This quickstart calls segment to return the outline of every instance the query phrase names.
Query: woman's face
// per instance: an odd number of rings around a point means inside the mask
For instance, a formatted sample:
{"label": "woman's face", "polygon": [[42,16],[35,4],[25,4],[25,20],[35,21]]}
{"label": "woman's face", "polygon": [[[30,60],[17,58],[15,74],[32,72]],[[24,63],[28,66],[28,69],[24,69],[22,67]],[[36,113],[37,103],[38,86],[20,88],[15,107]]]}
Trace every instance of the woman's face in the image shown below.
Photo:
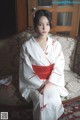
{"label": "woman's face", "polygon": [[39,35],[44,36],[45,36],[49,33],[50,29],[49,19],[48,21],[47,17],[43,16],[42,16],[39,21],[39,23],[37,27],[37,31]]}

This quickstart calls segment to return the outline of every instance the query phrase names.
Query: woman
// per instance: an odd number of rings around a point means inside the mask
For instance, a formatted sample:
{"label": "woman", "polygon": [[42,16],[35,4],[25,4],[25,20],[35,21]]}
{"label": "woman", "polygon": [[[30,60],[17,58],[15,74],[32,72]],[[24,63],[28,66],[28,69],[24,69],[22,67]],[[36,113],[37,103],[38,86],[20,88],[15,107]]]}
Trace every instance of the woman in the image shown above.
{"label": "woman", "polygon": [[64,110],[61,100],[61,96],[67,96],[68,93],[64,86],[64,58],[60,43],[57,41],[51,38],[48,34],[50,30],[51,26],[51,15],[49,11],[43,10],[38,10],[37,12],[36,10],[35,16],[33,20],[34,26],[34,28],[37,34],[35,37],[31,37],[30,40],[25,42],[22,46],[20,57],[20,63],[19,78],[20,84],[19,82],[20,91],[23,97],[28,101],[30,97],[31,100],[32,98],[34,108],[33,111],[33,116],[34,120],[56,120],[63,114]]}

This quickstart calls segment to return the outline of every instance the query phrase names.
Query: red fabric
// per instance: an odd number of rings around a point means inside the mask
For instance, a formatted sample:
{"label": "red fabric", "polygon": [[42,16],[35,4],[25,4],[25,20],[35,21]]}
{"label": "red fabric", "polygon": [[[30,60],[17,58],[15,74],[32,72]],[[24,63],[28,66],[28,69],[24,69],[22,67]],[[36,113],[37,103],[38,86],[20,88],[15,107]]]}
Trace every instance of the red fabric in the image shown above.
{"label": "red fabric", "polygon": [[32,65],[33,69],[40,79],[48,79],[51,73],[54,66],[52,63],[51,65],[47,66],[40,66]]}

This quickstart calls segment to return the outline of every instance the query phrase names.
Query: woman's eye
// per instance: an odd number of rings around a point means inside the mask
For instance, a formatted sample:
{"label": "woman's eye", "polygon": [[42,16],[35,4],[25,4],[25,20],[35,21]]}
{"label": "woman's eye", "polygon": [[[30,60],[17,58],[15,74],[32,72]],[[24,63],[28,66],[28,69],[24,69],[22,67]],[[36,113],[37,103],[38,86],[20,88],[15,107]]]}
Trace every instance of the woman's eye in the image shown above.
{"label": "woman's eye", "polygon": [[47,23],[48,26],[51,26],[49,25],[51,24]]}
{"label": "woman's eye", "polygon": [[42,26],[42,24],[39,24],[39,26]]}

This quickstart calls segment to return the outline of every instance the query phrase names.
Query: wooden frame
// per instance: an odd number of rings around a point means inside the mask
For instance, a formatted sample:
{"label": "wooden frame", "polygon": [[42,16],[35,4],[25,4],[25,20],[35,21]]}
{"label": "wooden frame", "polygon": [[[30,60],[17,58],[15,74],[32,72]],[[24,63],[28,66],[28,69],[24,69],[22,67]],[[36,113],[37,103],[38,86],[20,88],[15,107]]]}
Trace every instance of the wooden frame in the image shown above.
{"label": "wooden frame", "polygon": [[16,13],[17,20],[16,18],[17,24],[17,32],[20,32],[26,29],[27,23],[27,6],[26,8],[27,3],[26,2],[28,1],[24,0],[16,0],[16,7],[17,15]]}
{"label": "wooden frame", "polygon": [[[58,32],[64,32],[69,31],[70,32],[70,36],[73,37],[77,36],[78,32],[77,28],[78,30],[78,27],[79,23],[78,25],[79,21],[79,5],[78,4],[74,4],[71,6],[66,5],[68,6],[58,6],[57,4],[53,4],[51,7],[47,6],[49,7],[42,6],[38,6],[37,4],[37,0],[31,1],[33,0],[28,0],[28,24],[30,28],[33,27],[32,18],[31,14],[32,16],[32,11],[31,11],[34,6],[36,9],[44,9],[48,10],[52,12],[52,16],[53,20],[52,19],[53,27],[51,31],[54,35],[55,34]],[[71,26],[58,26],[56,25],[57,19],[57,14],[61,12],[72,12],[72,22]]]}

